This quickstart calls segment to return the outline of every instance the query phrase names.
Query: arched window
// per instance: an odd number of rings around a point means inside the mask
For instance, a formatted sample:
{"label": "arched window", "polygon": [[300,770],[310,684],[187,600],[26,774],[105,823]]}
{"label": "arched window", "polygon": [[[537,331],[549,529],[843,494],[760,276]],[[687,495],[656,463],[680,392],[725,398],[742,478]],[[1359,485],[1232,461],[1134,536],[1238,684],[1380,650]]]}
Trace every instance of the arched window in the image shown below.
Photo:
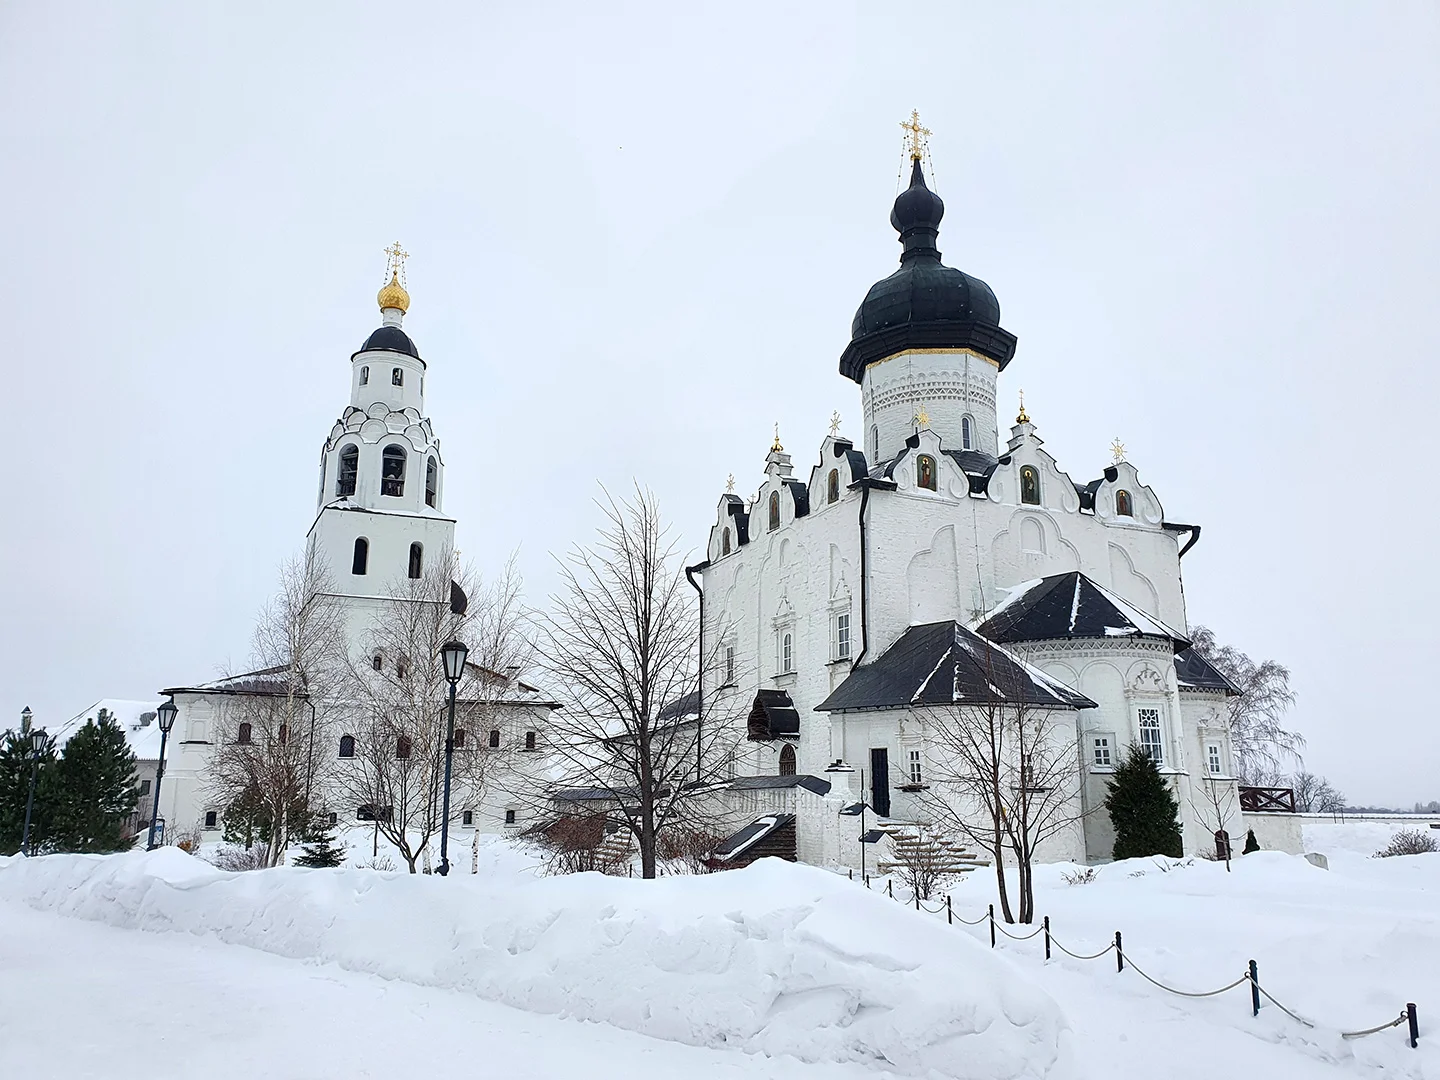
{"label": "arched window", "polygon": [[779,757],[779,776],[791,776],[796,774],[796,752],[792,745],[787,744],[782,747]]}
{"label": "arched window", "polygon": [[438,465],[436,459],[432,456],[427,460],[426,475],[425,500],[427,506],[436,507],[438,485]]}
{"label": "arched window", "polygon": [[932,456],[923,454],[917,456],[917,485],[921,488],[932,490],[937,490],[936,468],[935,460]]}
{"label": "arched window", "polygon": [[354,544],[352,564],[352,575],[364,576],[367,572],[368,562],[368,539],[361,537],[355,540]]}
{"label": "arched window", "polygon": [[339,467],[337,476],[336,497],[354,496],[356,490],[358,470],[358,447],[352,444],[342,449],[339,458]]}
{"label": "arched window", "polygon": [[500,733],[498,729],[493,729],[489,731],[488,740],[488,746],[492,749],[498,749],[500,745]]}
{"label": "arched window", "polygon": [[769,523],[768,528],[772,531],[778,529],[780,522],[780,497],[778,491],[772,491],[769,497],[768,508],[769,506]]}
{"label": "arched window", "polygon": [[423,548],[419,542],[413,542],[409,547],[408,578],[417,579],[421,578]]}
{"label": "arched window", "polygon": [[833,469],[828,473],[827,486],[827,503],[835,503],[839,497],[839,477],[838,470]]}
{"label": "arched window", "polygon": [[463,749],[465,744],[466,733],[464,729],[458,728],[454,731],[453,746],[457,749]]}
{"label": "arched window", "polygon": [[397,386],[403,386],[404,370],[400,367],[396,367],[392,369],[392,385]]}
{"label": "arched window", "polygon": [[360,373],[359,385],[363,386],[368,385],[368,365],[366,366],[362,366]]}
{"label": "arched window", "polygon": [[1123,490],[1117,490],[1115,497],[1115,511],[1117,516],[1133,517],[1133,513],[1130,492]]}
{"label": "arched window", "polygon": [[879,445],[878,426],[872,425],[870,432],[870,455],[872,463],[879,461]]}
{"label": "arched window", "polygon": [[1020,491],[1022,503],[1037,505],[1041,504],[1039,479],[1037,470],[1032,466],[1022,466],[1020,473]]}
{"label": "arched window", "polygon": [[410,758],[412,746],[411,739],[405,735],[399,735],[396,741],[396,758],[402,760]]}
{"label": "arched window", "polygon": [[534,751],[536,748],[537,733],[532,730],[525,733],[525,751]]}
{"label": "arched window", "polygon": [[791,673],[794,669],[793,633],[787,632],[782,635],[781,652],[781,673]]}
{"label": "arched window", "polygon": [[252,745],[252,725],[248,722],[243,722],[238,726],[237,737],[237,742],[241,745]]}
{"label": "arched window", "polygon": [[971,417],[967,415],[962,417],[961,424],[961,434],[962,448],[966,450],[974,449],[973,436],[973,425]]}
{"label": "arched window", "polygon": [[406,452],[401,446],[394,444],[386,447],[382,456],[382,470],[381,495],[398,497],[403,495],[406,463]]}
{"label": "arched window", "polygon": [[355,755],[355,740],[353,736],[347,734],[342,736],[339,742],[339,758],[353,758]]}
{"label": "arched window", "polygon": [[729,527],[725,527],[722,534],[722,556],[731,554],[731,535]]}

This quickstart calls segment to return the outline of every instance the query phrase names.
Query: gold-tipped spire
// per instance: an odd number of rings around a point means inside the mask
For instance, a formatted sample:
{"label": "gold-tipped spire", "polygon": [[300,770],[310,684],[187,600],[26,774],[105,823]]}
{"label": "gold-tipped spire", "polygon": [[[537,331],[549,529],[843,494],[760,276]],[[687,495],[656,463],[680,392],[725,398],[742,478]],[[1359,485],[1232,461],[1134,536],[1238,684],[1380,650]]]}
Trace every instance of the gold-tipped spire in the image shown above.
{"label": "gold-tipped spire", "polygon": [[912,110],[911,117],[899,125],[906,131],[905,142],[906,151],[912,161],[920,161],[928,150],[928,137],[933,132],[921,125],[918,110]]}
{"label": "gold-tipped spire", "polygon": [[1126,451],[1125,447],[1117,435],[1111,446],[1114,463],[1118,464],[1124,460]]}
{"label": "gold-tipped spire", "polygon": [[1024,394],[1023,389],[1019,391],[1019,411],[1016,420],[1016,424],[1026,424],[1030,423],[1030,418],[1025,408],[1024,401]]}
{"label": "gold-tipped spire", "polygon": [[404,283],[405,273],[405,262],[409,253],[405,251],[398,241],[384,249],[387,259],[386,268],[390,276],[389,282],[383,286],[377,295],[377,302],[382,311],[388,308],[397,309],[403,313],[408,312],[410,297]]}
{"label": "gold-tipped spire", "polygon": [[771,449],[772,452],[782,452],[784,448],[783,449],[778,432],[778,422],[776,422],[774,430],[774,437]]}

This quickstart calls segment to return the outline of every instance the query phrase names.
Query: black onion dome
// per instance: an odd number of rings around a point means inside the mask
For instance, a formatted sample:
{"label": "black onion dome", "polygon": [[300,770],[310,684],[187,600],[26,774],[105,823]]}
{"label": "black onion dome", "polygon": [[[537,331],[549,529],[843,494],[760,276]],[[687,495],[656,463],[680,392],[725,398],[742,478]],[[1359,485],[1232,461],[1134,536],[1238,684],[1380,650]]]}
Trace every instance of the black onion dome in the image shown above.
{"label": "black onion dome", "polygon": [[397,326],[384,325],[375,330],[366,340],[358,352],[379,351],[388,351],[401,353],[419,360],[420,356],[416,347],[408,335]]}
{"label": "black onion dome", "polygon": [[895,201],[890,220],[903,246],[899,270],[872,286],[852,322],[852,341],[840,358],[840,373],[860,383],[867,365],[908,348],[970,348],[994,360],[1003,369],[1013,356],[1017,339],[1000,327],[1000,309],[994,293],[984,281],[942,264],[937,244],[939,224],[944,214],[944,202],[926,186],[919,160],[913,165],[910,185]]}

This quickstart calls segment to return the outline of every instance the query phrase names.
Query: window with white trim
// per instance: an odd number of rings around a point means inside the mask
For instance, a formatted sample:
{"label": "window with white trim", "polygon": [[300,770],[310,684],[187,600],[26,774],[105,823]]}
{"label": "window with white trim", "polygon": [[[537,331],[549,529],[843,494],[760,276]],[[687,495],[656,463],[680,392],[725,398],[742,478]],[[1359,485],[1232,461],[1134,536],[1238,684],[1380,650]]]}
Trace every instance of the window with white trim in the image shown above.
{"label": "window with white trim", "polygon": [[735,680],[736,663],[735,656],[735,645],[726,645],[724,649],[724,683],[727,685],[733,684]]}
{"label": "window with white trim", "polygon": [[849,659],[851,655],[851,614],[847,611],[836,613],[834,625],[834,659],[839,660]]}
{"label": "window with white trim", "polygon": [[914,785],[919,785],[923,783],[923,769],[921,753],[920,749],[913,749],[908,752],[908,764],[909,782]]}
{"label": "window with white trim", "polygon": [[1159,708],[1140,708],[1138,712],[1139,744],[1142,750],[1158,765],[1164,764],[1164,753]]}
{"label": "window with white trim", "polygon": [[1216,743],[1209,743],[1206,748],[1207,759],[1209,771],[1212,775],[1218,775],[1223,774],[1223,759],[1220,745]]}
{"label": "window with white trim", "polygon": [[1092,736],[1092,765],[1096,767],[1108,768],[1113,767],[1112,746],[1112,737],[1108,734]]}
{"label": "window with white trim", "polygon": [[780,650],[780,673],[787,674],[794,672],[794,649],[793,632],[786,631],[781,635]]}

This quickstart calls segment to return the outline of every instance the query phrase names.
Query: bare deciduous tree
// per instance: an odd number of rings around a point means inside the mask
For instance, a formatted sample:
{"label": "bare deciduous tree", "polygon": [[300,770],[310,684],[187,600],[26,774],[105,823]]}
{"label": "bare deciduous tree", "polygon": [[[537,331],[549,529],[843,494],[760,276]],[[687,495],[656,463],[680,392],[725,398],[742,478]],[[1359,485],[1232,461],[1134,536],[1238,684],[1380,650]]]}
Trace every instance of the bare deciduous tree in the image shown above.
{"label": "bare deciduous tree", "polygon": [[1227,872],[1230,872],[1233,841],[1227,826],[1237,813],[1236,790],[1232,783],[1205,776],[1198,785],[1201,798],[1198,803],[1192,796],[1190,803],[1198,819],[1205,828],[1215,834],[1218,846],[1220,832],[1224,834],[1223,851],[1217,851],[1217,857],[1223,854]]}
{"label": "bare deciduous tree", "polygon": [[341,689],[346,668],[344,636],[345,612],[312,548],[282,567],[278,591],[262,611],[253,634],[253,659],[259,670],[233,676],[223,699],[227,729],[217,733],[217,743],[207,766],[206,789],[215,800],[227,807],[243,801],[265,822],[267,865],[279,865],[291,838],[306,828],[312,793],[324,787],[327,755],[316,753],[317,740],[325,740],[321,703],[332,700]]}
{"label": "bare deciduous tree", "polygon": [[540,620],[537,654],[551,681],[566,694],[566,707],[552,716],[553,736],[550,747],[557,787],[596,788],[638,845],[644,878],[655,877],[658,839],[669,830],[708,830],[716,803],[710,791],[736,735],[736,725],[716,718],[667,714],[666,707],[698,693],[701,659],[697,654],[699,626],[694,596],[682,576],[681,560],[652,493],[639,489],[631,502],[607,496],[600,505],[607,518],[594,548],[577,547],[561,561],[561,592],[552,599],[552,613]]}
{"label": "bare deciduous tree", "polygon": [[1285,714],[1296,702],[1296,694],[1290,687],[1290,673],[1287,667],[1273,660],[1255,661],[1235,647],[1221,644],[1210,629],[1197,625],[1191,635],[1193,648],[1237,687],[1242,693],[1229,699],[1229,723],[1232,751],[1241,784],[1252,786],[1278,786],[1285,766],[1298,760],[1305,743],[1303,736],[1284,727]]}
{"label": "bare deciduous tree", "polygon": [[1289,779],[1289,783],[1294,795],[1296,811],[1304,813],[1337,813],[1344,809],[1344,796],[1325,778],[1302,769]]}

